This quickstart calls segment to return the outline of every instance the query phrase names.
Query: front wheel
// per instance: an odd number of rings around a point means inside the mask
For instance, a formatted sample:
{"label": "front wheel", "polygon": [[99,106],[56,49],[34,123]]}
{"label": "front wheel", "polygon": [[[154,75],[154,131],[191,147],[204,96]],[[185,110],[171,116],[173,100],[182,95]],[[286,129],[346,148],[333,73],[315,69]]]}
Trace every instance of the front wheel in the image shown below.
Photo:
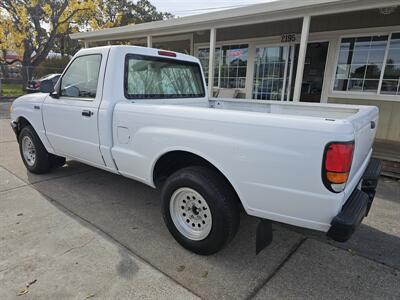
{"label": "front wheel", "polygon": [[239,213],[238,200],[236,195],[232,188],[221,175],[212,170],[198,166],[193,166],[182,169],[176,172],[167,179],[162,191],[162,207],[164,220],[170,232],[181,245],[192,252],[203,255],[209,255],[219,251],[233,238],[238,229],[240,218]]}
{"label": "front wheel", "polygon": [[34,129],[30,126],[25,126],[21,131],[19,135],[19,148],[22,159],[26,167],[30,172],[38,174],[42,174],[46,173],[50,171],[52,167],[59,167],[65,164],[65,158],[64,158],[48,153]]}

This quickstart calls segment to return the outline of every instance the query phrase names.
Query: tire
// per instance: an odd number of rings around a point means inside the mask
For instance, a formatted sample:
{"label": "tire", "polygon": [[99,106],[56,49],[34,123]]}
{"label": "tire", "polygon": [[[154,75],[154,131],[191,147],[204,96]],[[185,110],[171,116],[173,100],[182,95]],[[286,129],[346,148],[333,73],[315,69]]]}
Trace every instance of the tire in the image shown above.
{"label": "tire", "polygon": [[28,125],[23,128],[20,133],[18,138],[19,144],[19,148],[21,157],[27,169],[31,172],[37,174],[43,174],[49,172],[53,166],[60,166],[63,160],[65,164],[65,159],[48,153],[35,131],[32,127]]}
{"label": "tire", "polygon": [[162,211],[164,220],[168,229],[178,243],[187,249],[197,254],[204,255],[210,255],[216,253],[232,240],[237,232],[240,223],[239,200],[232,188],[221,175],[210,169],[199,166],[191,166],[180,170],[171,175],[165,183],[162,189]]}

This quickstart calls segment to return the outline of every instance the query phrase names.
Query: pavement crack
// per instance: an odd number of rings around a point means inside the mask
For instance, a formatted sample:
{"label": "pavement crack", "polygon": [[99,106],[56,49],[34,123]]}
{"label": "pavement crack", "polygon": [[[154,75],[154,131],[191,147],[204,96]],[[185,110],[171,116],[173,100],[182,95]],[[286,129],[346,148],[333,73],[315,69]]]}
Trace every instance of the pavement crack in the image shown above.
{"label": "pavement crack", "polygon": [[0,193],[3,193],[19,189],[20,188],[26,187],[30,185],[28,184],[25,184],[15,187],[7,189],[0,191]]}
{"label": "pavement crack", "polygon": [[94,237],[92,238],[88,241],[84,243],[83,244],[78,246],[72,247],[62,253],[61,256],[62,256],[74,250],[83,248],[93,241],[96,238]]}
{"label": "pavement crack", "polygon": [[293,245],[289,252],[286,256],[279,264],[271,273],[268,277],[264,280],[250,293],[246,299],[250,299],[254,298],[261,289],[278,273],[287,262],[301,246],[307,239],[307,237],[303,236],[297,243]]}

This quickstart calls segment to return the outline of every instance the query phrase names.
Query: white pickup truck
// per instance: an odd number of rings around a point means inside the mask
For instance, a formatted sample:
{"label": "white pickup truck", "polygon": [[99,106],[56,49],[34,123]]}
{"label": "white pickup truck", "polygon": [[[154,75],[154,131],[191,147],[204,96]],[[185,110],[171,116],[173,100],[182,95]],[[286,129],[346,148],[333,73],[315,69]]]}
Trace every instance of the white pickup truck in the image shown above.
{"label": "white pickup truck", "polygon": [[41,174],[63,165],[66,157],[133,179],[162,190],[162,212],[169,231],[182,246],[198,254],[207,255],[217,252],[233,238],[238,229],[241,208],[249,215],[261,218],[257,233],[257,252],[272,241],[271,221],[279,222],[325,232],[329,238],[339,241],[346,241],[368,212],[374,197],[381,163],[370,158],[378,121],[377,107],[208,98],[202,70],[198,59],[184,54],[148,48],[129,46],[110,46],[80,50],[66,68],[51,94],[40,93],[23,96],[14,101],[11,110],[11,123],[18,140],[22,159],[28,171]]}

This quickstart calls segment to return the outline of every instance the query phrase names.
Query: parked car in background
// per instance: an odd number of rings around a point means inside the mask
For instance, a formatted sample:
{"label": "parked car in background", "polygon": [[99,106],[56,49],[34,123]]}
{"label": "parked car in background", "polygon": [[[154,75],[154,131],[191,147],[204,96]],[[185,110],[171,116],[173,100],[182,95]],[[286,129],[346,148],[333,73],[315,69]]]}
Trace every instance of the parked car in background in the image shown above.
{"label": "parked car in background", "polygon": [[61,74],[56,73],[54,74],[49,74],[42,77],[38,79],[29,80],[27,84],[26,91],[29,93],[41,92],[48,93],[52,92],[54,88],[54,86],[57,82]]}

